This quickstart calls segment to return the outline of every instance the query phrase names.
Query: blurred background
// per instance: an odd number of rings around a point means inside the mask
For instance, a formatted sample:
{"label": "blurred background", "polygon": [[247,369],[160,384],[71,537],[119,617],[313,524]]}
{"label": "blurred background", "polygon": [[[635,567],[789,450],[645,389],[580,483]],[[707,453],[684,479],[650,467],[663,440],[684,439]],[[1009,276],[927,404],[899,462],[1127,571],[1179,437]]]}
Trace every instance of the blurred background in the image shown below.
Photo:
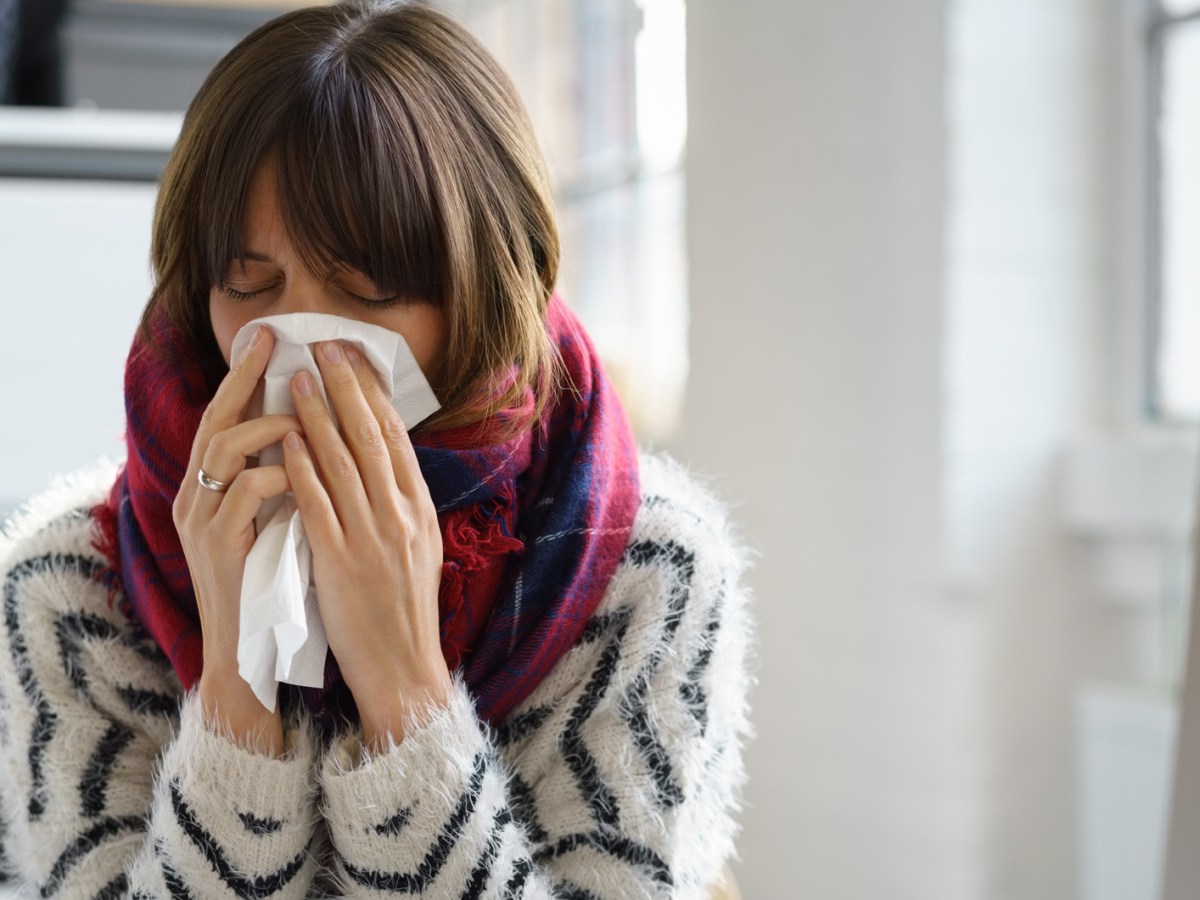
{"label": "blurred background", "polygon": [[[445,0],[508,66],[532,113],[555,179],[566,255],[559,289],[590,326],[645,442],[686,460],[728,500],[759,560],[751,574],[759,625],[758,681],[737,877],[746,898],[1145,900],[1159,894],[1185,637],[1200,390],[1200,118],[1200,0]],[[293,3],[0,0],[0,201],[0,421],[5,432],[0,512],[100,454],[120,458],[122,362],[150,284],[147,243],[156,180],[188,100],[212,64],[245,32]]]}

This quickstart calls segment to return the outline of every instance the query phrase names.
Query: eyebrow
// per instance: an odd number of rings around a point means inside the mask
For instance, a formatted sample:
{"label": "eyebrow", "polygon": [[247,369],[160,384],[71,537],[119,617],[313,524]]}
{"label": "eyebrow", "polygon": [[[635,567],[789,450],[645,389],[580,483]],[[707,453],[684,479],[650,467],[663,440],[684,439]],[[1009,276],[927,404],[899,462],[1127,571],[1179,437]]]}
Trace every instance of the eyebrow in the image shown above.
{"label": "eyebrow", "polygon": [[232,258],[228,262],[226,266],[226,273],[238,268],[245,272],[245,263],[251,261],[256,262],[273,263],[272,258],[265,254],[258,251],[247,250]]}
{"label": "eyebrow", "polygon": [[[268,255],[254,250],[244,250],[240,256],[230,260],[229,267],[231,268],[240,261],[244,272],[244,262],[249,261],[274,263],[274,259]],[[343,264],[334,267],[329,277],[331,278],[338,273],[348,274],[353,277],[360,277],[365,279],[373,285],[378,286],[374,279],[366,273],[350,266]]]}

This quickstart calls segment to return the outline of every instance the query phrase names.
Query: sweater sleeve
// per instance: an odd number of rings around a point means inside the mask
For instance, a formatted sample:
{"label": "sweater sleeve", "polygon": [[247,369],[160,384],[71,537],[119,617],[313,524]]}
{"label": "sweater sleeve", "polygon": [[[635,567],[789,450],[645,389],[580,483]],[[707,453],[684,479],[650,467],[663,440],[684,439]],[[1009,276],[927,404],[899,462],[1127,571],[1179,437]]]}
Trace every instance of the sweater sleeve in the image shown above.
{"label": "sweater sleeve", "polygon": [[109,602],[101,558],[91,546],[92,522],[81,508],[43,524],[9,546],[1,567],[5,626],[0,631],[0,788],[5,818],[5,848],[12,874],[43,897],[90,898],[246,897],[297,898],[307,895],[315,866],[307,851],[316,819],[312,745],[304,731],[289,735],[290,754],[279,760],[254,754],[209,731],[195,696],[184,698],[168,662]]}
{"label": "sweater sleeve", "polygon": [[372,899],[407,892],[439,897],[706,897],[733,851],[737,797],[743,779],[742,745],[749,732],[746,711],[749,622],[741,576],[744,558],[731,539],[719,508],[674,469],[651,471],[652,483],[663,490],[646,496],[632,540],[599,610],[582,637],[545,682],[493,733],[481,724],[461,683],[452,703],[395,745],[375,755],[363,754],[353,737],[332,749],[321,768],[326,814],[345,896]]}

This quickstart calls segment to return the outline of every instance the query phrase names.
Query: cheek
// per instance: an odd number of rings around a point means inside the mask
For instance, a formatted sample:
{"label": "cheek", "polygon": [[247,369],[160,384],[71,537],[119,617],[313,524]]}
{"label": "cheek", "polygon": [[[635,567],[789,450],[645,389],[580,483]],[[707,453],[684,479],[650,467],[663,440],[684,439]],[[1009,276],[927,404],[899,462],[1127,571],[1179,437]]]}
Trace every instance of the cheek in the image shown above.
{"label": "cheek", "polygon": [[440,381],[448,342],[447,329],[444,316],[440,310],[428,304],[420,304],[398,310],[386,321],[376,322],[402,334],[427,380],[435,384]]}
{"label": "cheek", "polygon": [[418,363],[426,377],[432,383],[440,382],[444,364],[448,340],[446,324],[441,311],[431,306],[427,306],[418,327],[408,329],[403,333]]}
{"label": "cheek", "polygon": [[227,302],[223,302],[215,290],[210,293],[209,309],[211,325],[220,350],[227,365],[230,359],[230,352],[234,336],[242,326],[251,319],[249,312],[241,310]]}

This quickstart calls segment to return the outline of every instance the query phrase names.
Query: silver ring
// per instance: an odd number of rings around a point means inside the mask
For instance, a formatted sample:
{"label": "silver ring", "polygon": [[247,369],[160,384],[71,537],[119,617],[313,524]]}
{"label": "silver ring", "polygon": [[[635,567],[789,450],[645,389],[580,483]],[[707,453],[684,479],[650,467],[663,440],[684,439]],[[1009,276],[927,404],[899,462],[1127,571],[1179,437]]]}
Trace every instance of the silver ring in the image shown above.
{"label": "silver ring", "polygon": [[198,472],[198,478],[200,485],[206,489],[219,493],[225,493],[231,484],[219,481],[209,476],[201,467]]}

